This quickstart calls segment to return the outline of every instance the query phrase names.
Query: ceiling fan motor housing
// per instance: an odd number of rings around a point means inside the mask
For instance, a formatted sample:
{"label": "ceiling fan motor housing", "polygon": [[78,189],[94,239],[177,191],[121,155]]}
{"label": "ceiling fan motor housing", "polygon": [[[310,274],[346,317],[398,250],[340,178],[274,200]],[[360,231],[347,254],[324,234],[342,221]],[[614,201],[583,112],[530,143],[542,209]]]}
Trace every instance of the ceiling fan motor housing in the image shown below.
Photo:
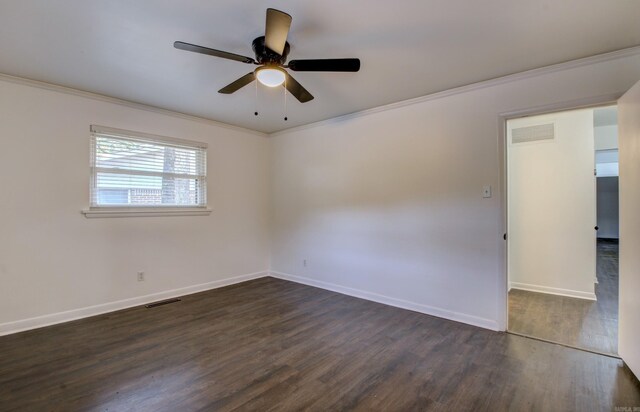
{"label": "ceiling fan motor housing", "polygon": [[256,58],[256,62],[260,64],[273,64],[284,65],[286,61],[288,54],[290,50],[290,45],[286,41],[282,56],[265,46],[265,36],[260,36],[253,40],[252,44],[252,48],[255,54]]}

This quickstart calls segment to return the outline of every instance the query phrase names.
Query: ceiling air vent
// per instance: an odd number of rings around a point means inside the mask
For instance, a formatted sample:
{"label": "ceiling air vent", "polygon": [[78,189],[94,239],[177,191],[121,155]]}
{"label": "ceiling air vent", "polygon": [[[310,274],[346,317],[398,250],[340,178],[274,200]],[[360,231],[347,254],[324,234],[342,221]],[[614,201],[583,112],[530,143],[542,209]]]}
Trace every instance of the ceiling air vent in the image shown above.
{"label": "ceiling air vent", "polygon": [[548,124],[543,124],[517,128],[512,129],[512,143],[523,143],[544,140],[549,140],[554,139],[555,126],[553,122]]}

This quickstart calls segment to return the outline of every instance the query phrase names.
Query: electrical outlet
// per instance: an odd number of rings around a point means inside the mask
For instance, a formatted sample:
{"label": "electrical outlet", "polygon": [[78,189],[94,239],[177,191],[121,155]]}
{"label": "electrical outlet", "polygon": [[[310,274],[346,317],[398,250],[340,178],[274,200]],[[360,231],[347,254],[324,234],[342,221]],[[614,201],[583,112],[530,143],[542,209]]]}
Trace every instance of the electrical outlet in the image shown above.
{"label": "electrical outlet", "polygon": [[305,258],[303,261],[303,266],[306,267],[307,267],[307,261]]}
{"label": "electrical outlet", "polygon": [[138,272],[137,273],[137,279],[140,283],[140,281],[144,281],[145,280],[144,273],[145,272],[140,271]]}

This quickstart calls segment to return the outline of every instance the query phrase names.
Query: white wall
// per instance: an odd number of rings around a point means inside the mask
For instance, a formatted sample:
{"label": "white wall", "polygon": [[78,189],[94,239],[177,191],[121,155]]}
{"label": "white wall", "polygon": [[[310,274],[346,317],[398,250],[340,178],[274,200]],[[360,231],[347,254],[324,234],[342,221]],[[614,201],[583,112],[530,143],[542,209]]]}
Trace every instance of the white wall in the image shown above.
{"label": "white wall", "polygon": [[[0,81],[0,234],[0,332],[109,310],[176,291],[183,293],[232,281],[234,276],[250,274],[262,275],[269,265],[270,246],[273,273],[308,283],[494,329],[505,327],[506,288],[500,181],[501,150],[499,143],[500,113],[621,93],[640,77],[640,56],[634,53],[590,64],[572,64],[570,69],[516,77],[522,80],[500,80],[490,87],[470,87],[463,93],[451,92],[289,131],[266,139],[253,133],[93,99]],[[89,166],[88,126],[94,124],[209,142],[209,199],[213,212],[209,217],[86,219],[79,212],[88,206]],[[493,185],[493,198],[481,198],[482,185]],[[146,282],[135,282],[138,269],[147,272]]]}
{"label": "white wall", "polygon": [[597,177],[597,223],[599,227],[597,234],[598,238],[619,239],[619,200],[618,177]]}
{"label": "white wall", "polygon": [[606,126],[600,126],[594,127],[595,143],[595,150],[603,150],[618,149],[618,125],[608,125]]}
{"label": "white wall", "polygon": [[[233,281],[228,278],[268,271],[269,247],[269,140],[263,135],[218,125],[49,90],[0,81],[0,262],[0,333],[114,309],[167,295],[160,293],[177,289],[184,293]],[[208,142],[208,185],[209,205],[213,211],[210,216],[86,219],[80,211],[89,206],[89,128],[91,124]],[[136,271],[146,271],[146,282],[136,282]]]}
{"label": "white wall", "polygon": [[[272,270],[280,276],[495,329],[505,328],[506,288],[504,261],[503,220],[500,191],[502,151],[499,141],[502,113],[613,94],[621,94],[640,77],[640,56],[634,55],[529,77],[522,76],[517,80],[419,100],[412,104],[391,106],[388,110],[376,110],[357,116],[349,116],[273,135],[273,221]],[[493,185],[493,198],[482,199],[482,185]]]}
{"label": "white wall", "polygon": [[[596,188],[594,172],[594,142],[593,109],[583,109],[508,120],[507,125],[508,173],[508,271],[510,286],[517,289],[564,295],[579,298],[595,299],[594,280],[596,276],[596,232]],[[554,123],[555,138],[529,142],[512,143],[512,129]]]}

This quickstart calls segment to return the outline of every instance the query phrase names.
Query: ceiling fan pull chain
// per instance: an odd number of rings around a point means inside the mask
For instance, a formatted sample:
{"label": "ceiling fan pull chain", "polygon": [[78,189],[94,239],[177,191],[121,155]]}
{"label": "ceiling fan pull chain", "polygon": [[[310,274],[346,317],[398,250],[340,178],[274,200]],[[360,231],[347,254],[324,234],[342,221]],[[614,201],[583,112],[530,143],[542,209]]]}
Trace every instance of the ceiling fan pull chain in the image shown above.
{"label": "ceiling fan pull chain", "polygon": [[254,115],[257,116],[258,116],[258,88],[257,81],[255,81],[255,108]]}
{"label": "ceiling fan pull chain", "polygon": [[287,113],[287,79],[285,76],[284,85],[284,89],[283,87],[284,95],[284,121],[286,121],[288,120]]}

